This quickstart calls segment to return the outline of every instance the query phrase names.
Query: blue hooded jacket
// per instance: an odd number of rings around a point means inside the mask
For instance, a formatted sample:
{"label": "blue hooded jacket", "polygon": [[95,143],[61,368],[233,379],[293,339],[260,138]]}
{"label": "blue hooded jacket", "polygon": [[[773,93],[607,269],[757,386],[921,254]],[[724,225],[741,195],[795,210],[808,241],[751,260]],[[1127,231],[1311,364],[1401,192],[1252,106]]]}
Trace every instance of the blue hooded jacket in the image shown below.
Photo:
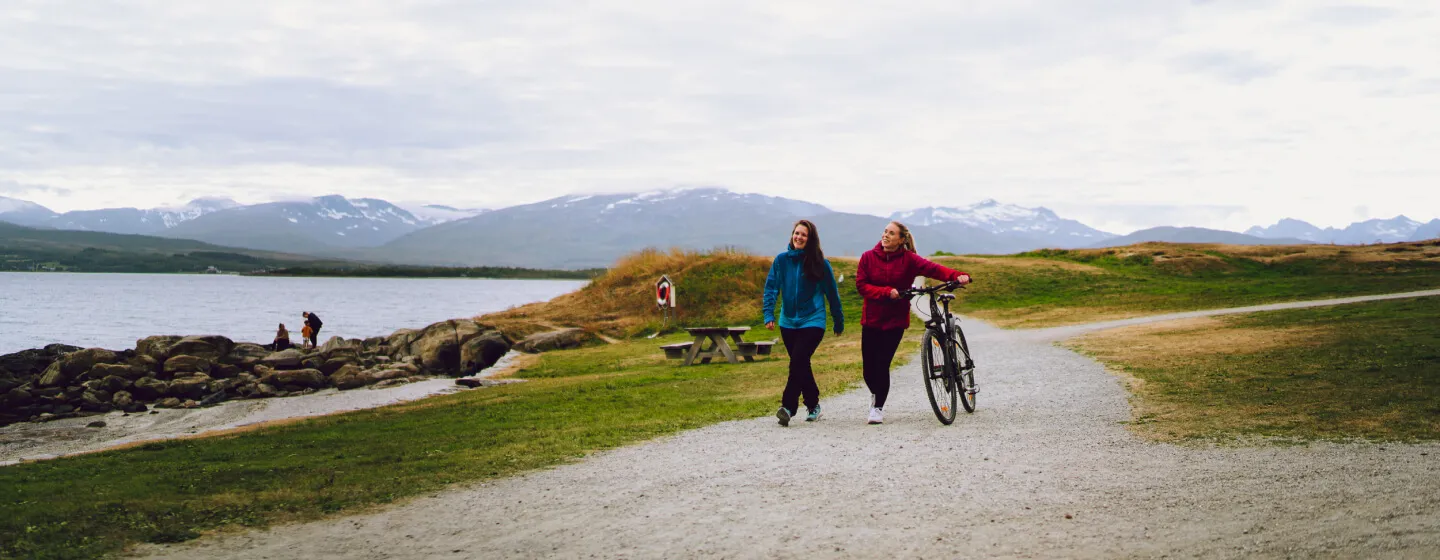
{"label": "blue hooded jacket", "polygon": [[834,321],[834,331],[837,335],[843,333],[844,327],[843,312],[833,271],[828,260],[824,261],[824,270],[820,281],[811,280],[803,271],[803,250],[790,248],[776,256],[765,283],[763,305],[765,323],[776,322],[775,311],[777,296],[783,300],[782,313],[778,321],[780,327],[790,329],[817,327],[823,329],[826,325],[826,301],[828,298],[830,314]]}

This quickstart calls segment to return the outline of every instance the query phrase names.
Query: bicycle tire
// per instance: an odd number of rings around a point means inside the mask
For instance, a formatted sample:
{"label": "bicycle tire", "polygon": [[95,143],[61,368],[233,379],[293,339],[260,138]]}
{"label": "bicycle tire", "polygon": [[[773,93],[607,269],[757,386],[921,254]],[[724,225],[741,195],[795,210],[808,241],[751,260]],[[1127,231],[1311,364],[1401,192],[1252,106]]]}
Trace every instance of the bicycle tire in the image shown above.
{"label": "bicycle tire", "polygon": [[953,352],[946,352],[935,332],[927,329],[922,341],[921,358],[922,373],[930,403],[937,418],[943,425],[949,425],[955,420],[957,395],[961,391],[953,374],[954,368],[947,355],[954,356]]}
{"label": "bicycle tire", "polygon": [[956,346],[959,353],[955,357],[957,363],[958,379],[960,386],[960,403],[967,413],[973,413],[977,406],[977,396],[978,390],[975,385],[973,360],[971,359],[966,340],[957,322],[952,328],[957,342]]}

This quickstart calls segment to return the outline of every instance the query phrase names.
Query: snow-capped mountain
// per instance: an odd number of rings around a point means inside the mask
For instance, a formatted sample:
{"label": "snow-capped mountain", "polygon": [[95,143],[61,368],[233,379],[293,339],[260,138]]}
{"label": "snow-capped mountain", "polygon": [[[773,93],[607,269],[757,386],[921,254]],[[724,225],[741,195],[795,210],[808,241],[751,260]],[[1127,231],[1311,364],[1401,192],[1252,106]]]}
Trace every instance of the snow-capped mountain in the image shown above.
{"label": "snow-capped mountain", "polygon": [[1440,238],[1440,218],[1436,218],[1418,228],[1411,237],[1412,240],[1426,240]]}
{"label": "snow-capped mountain", "polygon": [[1044,207],[1032,208],[1000,203],[994,200],[988,199],[964,208],[944,207],[929,207],[893,213],[890,218],[910,226],[922,225],[944,228],[962,225],[980,229],[1010,240],[1017,246],[1070,248],[1088,246],[1115,237],[1115,235],[1092,228],[1074,220],[1061,218],[1052,211]]}
{"label": "snow-capped mountain", "polygon": [[239,206],[237,202],[224,198],[205,197],[193,200],[182,206],[147,209],[127,208],[115,208],[71,211],[57,216],[45,225],[56,229],[97,231],[114,233],[155,235],[204,215]]}
{"label": "snow-capped mountain", "polygon": [[35,203],[23,200],[0,196],[0,220],[20,225],[35,227],[46,227],[49,221],[58,214],[45,207]]}
{"label": "snow-capped mountain", "polygon": [[438,204],[402,203],[396,203],[397,206],[409,212],[424,225],[433,225],[475,216],[490,210],[487,209],[464,209]]}
{"label": "snow-capped mountain", "polygon": [[1303,221],[1289,218],[1283,219],[1271,226],[1265,227],[1256,226],[1246,230],[1245,234],[1268,238],[1295,238],[1317,243],[1357,244],[1382,243],[1427,239],[1435,236],[1420,230],[1426,225],[1401,215],[1388,219],[1374,219],[1353,223],[1342,229],[1330,227],[1322,229]]}
{"label": "snow-capped mountain", "polygon": [[193,239],[243,248],[323,254],[335,249],[378,246],[395,238],[421,228],[424,224],[411,213],[384,200],[363,198],[349,199],[335,194],[302,201],[276,202],[237,207],[206,214],[165,231],[163,236]]}

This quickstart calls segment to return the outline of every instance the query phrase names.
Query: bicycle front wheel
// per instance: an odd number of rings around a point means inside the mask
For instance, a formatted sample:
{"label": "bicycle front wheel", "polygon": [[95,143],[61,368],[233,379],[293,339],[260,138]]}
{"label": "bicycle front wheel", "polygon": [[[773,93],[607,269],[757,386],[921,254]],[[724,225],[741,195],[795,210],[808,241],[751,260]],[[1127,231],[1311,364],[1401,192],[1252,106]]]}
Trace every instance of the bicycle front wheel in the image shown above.
{"label": "bicycle front wheel", "polygon": [[948,425],[955,420],[957,398],[960,388],[951,372],[952,364],[947,363],[943,337],[939,336],[933,331],[927,330],[922,341],[921,363],[927,394],[937,419],[943,424]]}

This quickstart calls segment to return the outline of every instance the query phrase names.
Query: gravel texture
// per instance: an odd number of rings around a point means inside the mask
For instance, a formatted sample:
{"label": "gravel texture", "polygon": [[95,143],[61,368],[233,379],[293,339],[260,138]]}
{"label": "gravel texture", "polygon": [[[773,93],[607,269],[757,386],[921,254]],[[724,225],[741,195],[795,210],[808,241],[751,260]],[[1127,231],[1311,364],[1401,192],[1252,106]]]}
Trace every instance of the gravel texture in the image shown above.
{"label": "gravel texture", "polygon": [[865,425],[869,393],[862,388],[822,400],[825,416],[817,423],[798,421],[783,429],[770,417],[730,422],[588,457],[581,462],[423,497],[372,513],[162,546],[144,545],[134,552],[161,558],[332,558],[723,557],[756,558],[847,557],[1247,557],[1434,558],[1440,547],[1440,444],[1333,444],[1193,447],[1140,441],[1123,427],[1130,413],[1124,388],[1100,364],[1051,343],[1088,328],[1004,331],[970,320],[965,326],[978,364],[979,410],[942,427],[931,414],[915,363],[897,368],[885,425]]}

